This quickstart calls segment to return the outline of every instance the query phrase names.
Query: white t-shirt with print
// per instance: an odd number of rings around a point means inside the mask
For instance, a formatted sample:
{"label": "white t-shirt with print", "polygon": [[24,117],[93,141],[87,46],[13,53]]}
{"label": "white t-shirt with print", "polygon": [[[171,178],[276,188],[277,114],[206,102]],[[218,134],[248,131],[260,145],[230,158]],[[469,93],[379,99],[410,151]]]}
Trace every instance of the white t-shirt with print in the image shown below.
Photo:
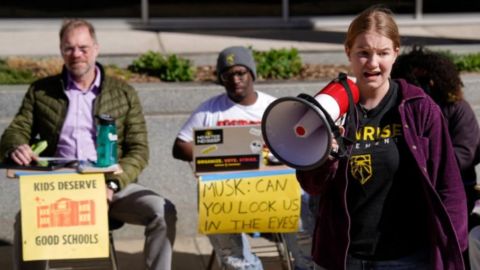
{"label": "white t-shirt with print", "polygon": [[265,110],[270,103],[275,100],[275,97],[258,91],[255,92],[259,94],[256,101],[253,105],[244,106],[236,103],[231,100],[226,93],[215,96],[202,103],[191,115],[187,121],[183,126],[177,136],[180,139],[187,142],[193,141],[193,128],[232,125],[247,125],[260,124]]}

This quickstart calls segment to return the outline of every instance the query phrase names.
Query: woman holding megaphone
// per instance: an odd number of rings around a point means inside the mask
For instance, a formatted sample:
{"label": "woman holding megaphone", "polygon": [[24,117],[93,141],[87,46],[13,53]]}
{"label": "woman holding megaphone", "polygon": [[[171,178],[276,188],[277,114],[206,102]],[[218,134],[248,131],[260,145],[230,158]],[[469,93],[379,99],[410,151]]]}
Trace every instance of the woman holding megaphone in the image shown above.
{"label": "woman holding megaphone", "polygon": [[[464,269],[462,254],[467,245],[467,218],[465,193],[446,125],[438,106],[421,89],[402,80],[391,80],[390,73],[400,49],[400,36],[391,11],[383,7],[375,6],[360,13],[350,24],[345,41],[345,51],[352,68],[360,94],[360,99],[353,112],[349,112],[347,116],[355,126],[345,125],[345,136],[354,140],[347,147],[347,155],[340,157],[333,155],[318,167],[297,170],[297,178],[304,190],[312,194],[321,194],[320,199],[312,253],[317,269]],[[337,141],[332,138],[331,149],[337,149]]]}

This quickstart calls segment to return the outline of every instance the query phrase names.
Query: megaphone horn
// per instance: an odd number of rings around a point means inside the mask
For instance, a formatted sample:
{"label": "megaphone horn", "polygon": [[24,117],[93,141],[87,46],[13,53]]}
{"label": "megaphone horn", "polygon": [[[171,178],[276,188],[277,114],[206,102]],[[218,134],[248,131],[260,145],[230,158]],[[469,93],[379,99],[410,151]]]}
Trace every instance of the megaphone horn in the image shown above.
{"label": "megaphone horn", "polygon": [[346,74],[341,73],[337,78],[333,80],[328,84],[313,97],[305,94],[301,94],[297,97],[285,97],[277,99],[268,106],[262,118],[262,132],[265,142],[272,153],[275,157],[287,165],[297,169],[311,169],[319,166],[323,163],[330,153],[332,135],[332,129],[335,128],[334,122],[347,112],[351,103],[357,103],[359,99],[359,93],[358,88],[353,81],[347,78]]}

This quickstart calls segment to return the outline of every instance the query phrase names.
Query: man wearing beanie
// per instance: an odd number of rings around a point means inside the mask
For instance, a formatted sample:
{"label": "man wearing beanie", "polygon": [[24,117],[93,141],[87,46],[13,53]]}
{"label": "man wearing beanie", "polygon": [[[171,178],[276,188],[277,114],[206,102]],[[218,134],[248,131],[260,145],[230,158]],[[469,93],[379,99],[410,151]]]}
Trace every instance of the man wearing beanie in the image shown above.
{"label": "man wearing beanie", "polygon": [[[225,49],[219,54],[216,67],[218,83],[224,86],[226,92],[213,97],[202,103],[191,115],[178,134],[173,147],[173,157],[185,161],[192,161],[192,154],[193,128],[233,125],[251,125],[260,124],[263,113],[267,107],[275,98],[267,94],[254,90],[254,82],[256,78],[256,67],[251,50],[244,47],[230,47]],[[258,257],[251,252],[246,234],[219,234],[208,236],[221,263],[228,269],[240,269],[259,270],[263,269],[261,262]]]}
{"label": "man wearing beanie", "polygon": [[[194,128],[231,125],[251,125],[260,124],[264,112],[267,107],[275,98],[267,94],[254,90],[254,82],[257,76],[255,62],[251,50],[244,47],[235,46],[224,49],[218,56],[216,68],[218,83],[224,86],[225,92],[209,99],[202,103],[191,115],[179,132],[173,146],[173,157],[185,161],[192,161],[193,133]],[[227,269],[257,270],[264,269],[258,257],[251,252],[246,234],[218,234],[208,236],[221,264]],[[310,269],[307,265],[311,263],[310,256],[304,256],[296,244],[294,234],[286,234],[288,248],[294,256],[296,269]]]}
{"label": "man wearing beanie", "polygon": [[254,90],[254,81],[256,78],[256,67],[251,50],[244,47],[230,47],[223,50],[218,56],[216,69],[217,73],[218,83],[224,86],[225,92],[209,99],[204,102],[192,113],[190,117],[181,129],[173,146],[173,157],[185,161],[192,161],[192,154],[193,128],[230,125],[251,125],[260,124],[265,109],[275,98],[267,94]]}

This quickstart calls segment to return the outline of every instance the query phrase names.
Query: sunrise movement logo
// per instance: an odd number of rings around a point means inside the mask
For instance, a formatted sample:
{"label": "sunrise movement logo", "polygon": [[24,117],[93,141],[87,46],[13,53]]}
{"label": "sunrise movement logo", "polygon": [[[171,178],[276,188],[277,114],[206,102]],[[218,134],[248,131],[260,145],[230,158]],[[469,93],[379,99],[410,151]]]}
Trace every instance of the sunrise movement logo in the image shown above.
{"label": "sunrise movement logo", "polygon": [[235,56],[233,53],[226,56],[226,61],[228,64],[229,65],[234,65],[235,63]]}
{"label": "sunrise movement logo", "polygon": [[359,181],[359,183],[363,185],[370,179],[371,179],[373,173],[371,156],[370,154],[366,154],[364,155],[356,155],[351,157],[350,159],[350,163],[351,173],[354,178]]}

